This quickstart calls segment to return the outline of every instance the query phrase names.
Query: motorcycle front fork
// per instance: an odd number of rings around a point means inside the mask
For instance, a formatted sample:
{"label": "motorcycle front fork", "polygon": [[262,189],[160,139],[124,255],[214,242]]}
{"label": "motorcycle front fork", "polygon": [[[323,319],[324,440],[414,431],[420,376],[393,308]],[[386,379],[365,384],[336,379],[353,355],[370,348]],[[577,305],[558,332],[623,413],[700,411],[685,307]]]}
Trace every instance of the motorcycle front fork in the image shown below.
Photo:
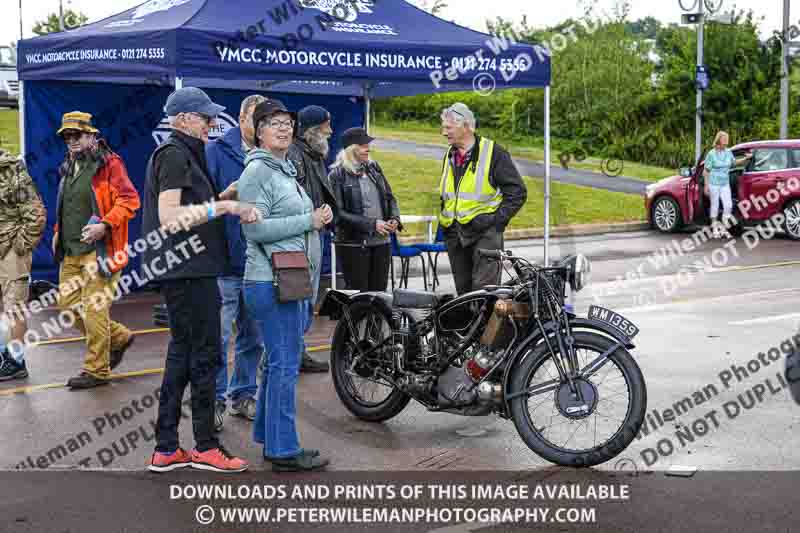
{"label": "motorcycle front fork", "polygon": [[576,352],[574,346],[574,341],[567,316],[564,316],[559,319],[559,323],[554,332],[557,350],[555,350],[547,334],[544,335],[544,339],[550,353],[557,368],[561,382],[567,382],[571,392],[577,400],[583,401],[582,389],[576,385],[575,380],[578,376],[580,370]]}

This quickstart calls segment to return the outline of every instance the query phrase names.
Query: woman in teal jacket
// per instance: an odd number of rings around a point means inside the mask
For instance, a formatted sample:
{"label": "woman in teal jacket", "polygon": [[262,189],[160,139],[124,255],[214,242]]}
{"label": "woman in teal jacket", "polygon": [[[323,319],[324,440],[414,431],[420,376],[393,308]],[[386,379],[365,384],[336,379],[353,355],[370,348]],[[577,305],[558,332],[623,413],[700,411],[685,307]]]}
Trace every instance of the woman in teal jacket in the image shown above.
{"label": "woman in teal jacket", "polygon": [[324,468],[328,462],[315,450],[304,450],[299,445],[295,422],[296,416],[295,398],[304,326],[310,301],[280,303],[277,298],[271,265],[271,253],[283,251],[305,251],[312,269],[320,268],[321,253],[317,231],[333,217],[329,207],[313,210],[312,202],[296,181],[296,170],[286,155],[293,136],[294,118],[279,101],[269,100],[258,105],[253,114],[257,145],[247,156],[245,169],[237,185],[239,200],[256,205],[262,215],[263,221],[242,227],[248,245],[244,279],[244,297],[249,312],[261,328],[268,360],[258,394],[254,430],[254,441],[264,444],[264,457],[271,462],[275,471],[303,471]]}
{"label": "woman in teal jacket", "polygon": [[722,231],[717,221],[720,199],[723,205],[723,223],[728,227],[732,209],[732,193],[730,187],[730,171],[733,167],[743,164],[752,157],[751,153],[738,160],[734,157],[732,151],[728,149],[729,137],[725,131],[719,131],[715,137],[713,144],[714,148],[708,152],[704,161],[704,176],[706,180],[706,191],[710,197],[710,216],[713,238],[722,238]]}

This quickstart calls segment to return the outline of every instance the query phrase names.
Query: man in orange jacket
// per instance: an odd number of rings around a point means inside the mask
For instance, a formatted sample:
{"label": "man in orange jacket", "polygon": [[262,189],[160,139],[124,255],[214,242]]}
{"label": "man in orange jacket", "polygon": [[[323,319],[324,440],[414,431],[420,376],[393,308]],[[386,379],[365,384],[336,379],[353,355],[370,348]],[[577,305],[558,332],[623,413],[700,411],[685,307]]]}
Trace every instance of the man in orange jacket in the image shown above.
{"label": "man in orange jacket", "polygon": [[67,147],[67,154],[60,168],[61,180],[58,193],[56,226],[53,241],[53,251],[56,262],[61,263],[59,282],[59,305],[65,310],[72,310],[76,328],[86,335],[87,352],[81,373],[66,383],[71,389],[84,389],[108,384],[111,370],[119,364],[134,338],[130,330],[110,318],[110,308],[121,271],[127,263],[128,223],[140,206],[139,195],[130,180],[122,159],[112,151],[104,140],[98,138],[98,130],[91,125],[91,114],[76,111],[64,114],[59,132]]}

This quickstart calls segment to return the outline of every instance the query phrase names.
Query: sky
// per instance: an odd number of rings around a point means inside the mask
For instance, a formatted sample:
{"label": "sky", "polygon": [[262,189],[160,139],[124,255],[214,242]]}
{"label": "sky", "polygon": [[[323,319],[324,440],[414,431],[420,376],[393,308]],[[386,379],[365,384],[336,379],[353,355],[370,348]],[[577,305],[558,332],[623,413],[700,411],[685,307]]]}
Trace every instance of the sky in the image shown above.
{"label": "sky", "polygon": [[[582,0],[446,0],[449,6],[440,16],[446,19],[477,30],[486,31],[485,19],[500,16],[512,20],[521,20],[522,14],[527,14],[530,26],[541,27],[556,24],[571,16],[577,17],[583,13],[581,6]],[[782,19],[783,0],[722,0],[722,11],[733,9],[752,9],[758,17],[765,16],[761,26],[762,37],[766,38],[772,35],[772,31],[779,29]],[[92,22],[141,4],[145,0],[62,0],[65,9],[71,8],[85,13]],[[632,20],[652,16],[665,23],[679,22],[682,11],[678,0],[632,0],[632,10],[630,16]],[[47,14],[58,11],[59,0],[22,0],[23,28],[25,38],[33,36],[31,29],[35,21],[46,18]],[[17,40],[20,32],[19,21],[19,0],[1,0],[3,15],[0,19],[0,43],[4,44]],[[791,0],[791,23],[800,25],[800,0]],[[597,0],[600,12],[610,13],[616,0]],[[277,4],[279,0],[238,0],[263,2],[266,8],[272,4]],[[682,0],[684,6],[689,7],[697,0]],[[237,0],[227,0],[232,4]]]}

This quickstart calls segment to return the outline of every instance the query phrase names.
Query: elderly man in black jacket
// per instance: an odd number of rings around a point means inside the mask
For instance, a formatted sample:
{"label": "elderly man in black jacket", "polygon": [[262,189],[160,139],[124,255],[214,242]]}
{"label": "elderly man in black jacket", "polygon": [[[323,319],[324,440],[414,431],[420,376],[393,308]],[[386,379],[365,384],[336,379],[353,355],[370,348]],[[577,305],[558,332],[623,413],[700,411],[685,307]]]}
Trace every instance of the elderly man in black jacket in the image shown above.
{"label": "elderly man in black jacket", "polygon": [[502,249],[504,229],[526,202],[527,189],[508,151],[490,139],[475,135],[476,121],[471,110],[464,103],[456,103],[442,112],[442,132],[450,145],[442,164],[440,225],[444,228],[444,236],[457,291],[459,295],[493,284],[500,284],[502,269],[499,261],[483,258],[476,253],[480,249]]}
{"label": "elderly man in black jacket", "polygon": [[[312,200],[315,209],[327,204],[333,209],[335,205],[335,199],[329,182],[326,161],[330,149],[329,142],[332,132],[330,113],[322,107],[313,105],[301,109],[298,114],[298,137],[289,150],[288,157],[297,169],[297,180]],[[300,372],[328,372],[329,364],[311,359],[304,345]],[[313,304],[316,303],[319,288],[321,268],[317,268],[315,278],[312,282],[313,288],[312,304],[306,330],[310,329],[313,319]],[[332,224],[320,231],[321,244],[323,251],[329,246]],[[332,275],[335,275],[335,265],[332,265]]]}

